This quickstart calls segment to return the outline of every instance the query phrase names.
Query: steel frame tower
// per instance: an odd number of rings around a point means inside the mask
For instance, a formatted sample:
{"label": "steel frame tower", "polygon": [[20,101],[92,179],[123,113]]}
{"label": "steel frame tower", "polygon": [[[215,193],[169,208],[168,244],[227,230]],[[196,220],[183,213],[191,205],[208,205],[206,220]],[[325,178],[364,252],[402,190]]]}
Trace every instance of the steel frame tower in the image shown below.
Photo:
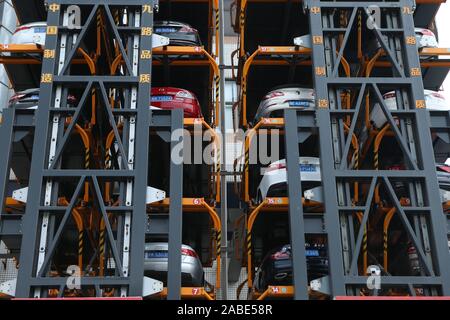
{"label": "steel frame tower", "polygon": [[[124,7],[123,1],[60,0],[49,4],[47,33],[42,71],[39,107],[36,113],[35,135],[26,210],[22,220],[22,239],[16,297],[46,297],[50,289],[57,289],[59,297],[63,295],[68,277],[49,276],[49,266],[65,227],[83,189],[88,189],[94,200],[92,204],[101,214],[105,229],[107,246],[111,249],[114,261],[114,275],[109,277],[87,276],[88,270],[81,270],[80,284],[82,289],[95,289],[95,295],[100,297],[105,288],[114,288],[119,296],[143,296],[143,259],[146,224],[146,205],[148,150],[149,136],[143,133],[148,132],[150,115],[149,106],[149,95],[151,84],[151,62],[153,14],[153,3],[146,1],[126,1],[128,25],[120,28],[112,13],[118,6]],[[78,119],[93,89],[103,102],[100,106],[108,117],[120,155],[121,163],[117,169],[108,168],[82,169],[62,168],[60,159]],[[124,64],[122,72],[113,75],[96,73],[90,76],[79,76],[71,74],[70,63],[80,47],[91,25],[96,23],[98,11],[103,9],[111,31],[110,40],[117,42]],[[109,206],[101,187],[106,182],[119,184],[119,205]],[[68,181],[77,183],[72,197],[65,206],[58,202],[59,190]],[[73,5],[79,6],[80,12],[88,15],[83,25],[71,28],[68,9],[73,10]],[[72,87],[83,88],[83,94],[75,109],[67,105],[67,90]],[[112,109],[108,91],[113,89],[124,90],[124,103],[118,108]],[[117,235],[113,234],[109,214],[117,215]],[[122,135],[117,129],[117,120],[120,116],[123,122]],[[65,131],[63,126],[67,118],[71,119]],[[86,161],[91,156],[87,150]]]}
{"label": "steel frame tower", "polygon": [[[383,273],[380,278],[381,288],[392,287],[405,287],[411,295],[415,295],[415,288],[422,286],[426,295],[450,295],[450,256],[448,252],[446,222],[444,218],[435,171],[428,113],[425,109],[419,59],[415,42],[412,1],[404,0],[385,2],[367,2],[361,1],[345,2],[309,0],[303,5],[309,14],[312,47],[313,77],[316,94],[316,119],[320,142],[321,167],[323,180],[325,212],[324,219],[329,248],[329,292],[332,296],[357,295],[357,290],[367,286],[368,275],[358,273],[357,263],[361,253],[367,246],[366,227],[373,203],[374,194],[379,185],[383,185],[399,216],[404,228],[416,248],[423,271],[420,276],[392,276]],[[387,170],[358,170],[348,160],[351,142],[358,120],[363,112],[363,98],[369,94],[379,103],[406,160],[406,170],[397,171]],[[393,77],[340,77],[338,71],[352,28],[358,23],[357,14],[369,17],[372,5],[380,8],[385,21],[372,30],[393,67]],[[302,225],[297,217],[303,213],[299,205],[290,205],[291,238],[294,257],[301,257],[294,266],[294,276],[299,275],[301,284],[305,279],[301,275],[305,269],[301,228],[293,233],[293,225]],[[287,167],[296,167],[296,153],[290,155],[293,145],[288,136],[294,139],[299,129],[287,112],[285,116],[286,128]],[[406,206],[396,195],[393,184],[397,180],[407,182],[411,198]],[[398,110],[389,110],[383,100],[382,92],[388,89],[397,91]],[[356,181],[368,187],[367,198],[356,201],[352,189]],[[301,188],[289,178],[289,188],[290,202],[301,203],[298,195]],[[342,93],[351,89],[357,93],[349,109],[344,107],[340,98]],[[336,26],[336,9],[349,11],[349,17],[346,26]],[[354,231],[354,212],[360,212],[362,217],[359,227]],[[295,298],[304,299],[306,291],[296,287]],[[351,119],[348,123],[348,131],[344,130],[345,119]],[[339,48],[336,41],[339,35],[342,41]],[[372,294],[377,295],[377,288]],[[398,126],[394,117],[398,119]]]}

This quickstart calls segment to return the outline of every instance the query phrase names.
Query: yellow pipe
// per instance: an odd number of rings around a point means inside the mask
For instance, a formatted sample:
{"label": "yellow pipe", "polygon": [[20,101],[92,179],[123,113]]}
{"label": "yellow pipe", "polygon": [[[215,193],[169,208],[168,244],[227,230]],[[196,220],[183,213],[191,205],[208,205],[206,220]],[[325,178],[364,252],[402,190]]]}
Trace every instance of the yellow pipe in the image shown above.
{"label": "yellow pipe", "polygon": [[245,179],[244,186],[244,201],[248,203],[250,202],[249,189],[249,151],[251,144],[251,140],[256,133],[258,129],[262,124],[262,120],[261,120],[253,127],[255,128],[250,129],[248,134],[245,140],[244,165],[244,181]]}
{"label": "yellow pipe", "polygon": [[394,215],[396,210],[394,206],[387,214],[384,220],[383,227],[383,259],[384,257],[383,263],[383,267],[386,272],[388,271],[388,231],[389,225]]}
{"label": "yellow pipe", "polygon": [[[78,240],[78,266],[80,271],[83,270],[83,234],[84,236],[83,221],[81,215],[77,209],[73,208],[72,211],[72,215],[77,226],[79,239]],[[69,202],[64,198],[60,198],[59,201],[60,205],[68,206]]]}

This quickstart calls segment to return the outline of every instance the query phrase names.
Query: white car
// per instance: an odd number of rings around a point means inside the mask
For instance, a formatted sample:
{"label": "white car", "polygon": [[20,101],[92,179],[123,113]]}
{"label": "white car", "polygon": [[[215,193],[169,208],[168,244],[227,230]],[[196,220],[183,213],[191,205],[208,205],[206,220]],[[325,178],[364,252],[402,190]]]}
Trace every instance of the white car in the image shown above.
{"label": "white car", "polygon": [[433,48],[438,47],[438,43],[435,35],[431,30],[422,28],[415,28],[416,44],[417,48],[419,49],[428,47],[429,48]]}
{"label": "white car", "polygon": [[[438,92],[430,90],[424,90],[425,104],[427,109],[432,110],[442,111],[446,111],[450,110],[450,106],[447,102],[444,96]],[[370,114],[370,119],[373,125],[378,129],[382,128],[387,121],[387,120],[379,104],[377,102],[373,108]],[[397,110],[396,91],[390,91],[383,95],[384,102],[386,106],[389,110]]]}
{"label": "white car", "polygon": [[[16,29],[10,40],[10,44],[34,44],[44,46],[46,37],[47,22],[35,22],[22,25],[16,28]],[[169,37],[164,37],[154,33],[152,35],[152,47],[154,48],[168,45],[170,41]]]}
{"label": "white car", "polygon": [[266,95],[260,103],[254,119],[255,125],[261,118],[268,117],[284,117],[284,110],[290,108],[300,109],[315,108],[315,97],[314,90],[310,88],[305,88],[290,86],[282,86],[284,87],[275,88]]}
{"label": "white car", "polygon": [[[257,202],[259,203],[267,197],[287,197],[287,182],[286,163],[285,159],[283,159],[272,163],[266,168],[262,179],[259,185],[258,190]],[[320,159],[316,157],[299,157],[299,173],[301,180],[303,195],[305,199],[318,202],[323,202],[323,194],[321,183]]]}
{"label": "white car", "polygon": [[44,45],[45,43],[47,23],[45,22],[35,22],[26,24],[17,27],[14,33],[11,38],[10,43],[13,44],[31,44]]}

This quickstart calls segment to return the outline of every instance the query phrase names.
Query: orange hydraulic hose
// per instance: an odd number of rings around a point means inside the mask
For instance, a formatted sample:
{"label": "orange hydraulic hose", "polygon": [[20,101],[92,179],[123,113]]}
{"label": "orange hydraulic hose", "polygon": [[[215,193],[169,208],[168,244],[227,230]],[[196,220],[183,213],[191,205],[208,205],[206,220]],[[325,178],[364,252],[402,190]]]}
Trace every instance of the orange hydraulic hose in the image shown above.
{"label": "orange hydraulic hose", "polygon": [[111,75],[114,75],[116,72],[119,65],[122,61],[122,55],[120,54],[119,53],[113,61],[111,65]]}
{"label": "orange hydraulic hose", "polygon": [[221,259],[221,230],[222,230],[221,226],[221,222],[215,210],[204,201],[204,199],[201,199],[201,205],[203,205],[207,210],[213,222],[214,228],[216,231],[216,260],[217,264],[216,277],[216,288],[220,288],[220,281]]}
{"label": "orange hydraulic hose", "polygon": [[245,55],[245,18],[246,14],[247,0],[241,0],[240,3],[239,29],[240,33],[239,32],[240,44],[240,51],[239,58],[242,59]]}
{"label": "orange hydraulic hose", "polygon": [[[78,48],[78,52],[84,57],[90,70],[91,75],[95,75],[96,73],[96,67],[95,63],[92,59],[82,48]],[[92,106],[91,117],[91,121],[90,121],[92,125],[95,125],[96,121],[96,92],[95,88],[92,89],[91,102]]]}
{"label": "orange hydraulic hose", "polygon": [[[367,64],[365,72],[365,77],[369,77],[372,71],[374,65],[376,61],[381,55],[384,51],[381,49],[377,51],[377,52],[370,60]],[[367,93],[366,96],[366,103],[365,122],[367,130],[371,130],[370,121],[370,104],[369,93]]]}
{"label": "orange hydraulic hose", "polygon": [[[85,147],[85,169],[89,169],[90,165],[90,143],[88,134],[85,131],[82,127],[77,124],[76,123],[75,128],[75,129],[79,134],[82,139],[83,143]],[[84,191],[84,195],[83,200],[86,202],[90,201],[89,200],[89,183],[85,181]]]}
{"label": "orange hydraulic hose", "polygon": [[[376,136],[374,143],[374,158],[373,160],[374,164],[374,168],[375,170],[379,170],[379,148],[382,140],[386,133],[390,128],[390,124],[386,124],[380,131]],[[374,198],[374,199],[376,203],[380,203],[381,201],[379,193],[379,185],[378,183],[375,189]]]}
{"label": "orange hydraulic hose", "polygon": [[[252,62],[259,53],[260,49],[258,48],[253,54],[249,56],[244,64],[242,73],[241,78],[242,76],[241,83],[241,101],[242,107],[241,105],[242,119],[242,123],[245,127],[247,124],[246,106],[247,84],[247,74],[249,69]],[[242,0],[243,3],[247,0]],[[241,39],[241,42],[243,42],[243,39]],[[242,45],[241,43],[241,47],[243,47]]]}
{"label": "orange hydraulic hose", "polygon": [[249,189],[249,151],[251,144],[251,140],[256,133],[258,129],[262,124],[264,122],[260,121],[249,131],[249,132],[245,140],[245,149],[244,158],[245,156],[244,165],[244,201],[248,203],[250,202]]}
{"label": "orange hydraulic hose", "polygon": [[253,210],[248,219],[247,226],[247,236],[246,240],[247,244],[247,274],[248,278],[247,280],[249,291],[252,286],[253,284],[253,278],[252,273],[253,275],[252,264],[252,243],[251,234],[254,222],[260,211],[268,202],[267,199],[265,199]]}
{"label": "orange hydraulic hose", "polygon": [[[237,238],[235,238],[234,240],[235,246],[234,244],[235,252],[235,259],[241,259],[240,252],[239,254],[240,246],[239,242]],[[247,215],[243,214],[235,220],[234,224],[234,228],[236,231],[239,227],[239,225],[244,218]]]}
{"label": "orange hydraulic hose", "polygon": [[215,167],[216,185],[216,191],[215,189],[216,194],[215,197],[217,202],[220,202],[220,182],[221,178],[220,173],[220,165],[221,161],[220,156],[220,140],[216,132],[209,126],[207,122],[202,118],[202,123],[205,128],[210,132],[213,137],[214,144],[215,148],[215,156],[217,159]]}
{"label": "orange hydraulic hose", "polygon": [[[105,166],[106,170],[111,168],[110,159],[110,152],[111,146],[115,138],[114,132],[112,129],[107,136],[105,147],[106,145],[105,152]],[[110,182],[105,182],[105,199],[107,202],[110,201]],[[123,125],[124,124],[120,123],[117,126],[118,130],[122,129]]]}
{"label": "orange hydraulic hose", "polygon": [[[83,221],[79,212],[76,208],[72,208],[72,215],[77,226],[78,232],[78,265],[80,272],[83,270],[83,254],[84,238],[84,234]],[[59,200],[59,204],[61,205],[68,206],[69,202],[64,198],[60,198]]]}
{"label": "orange hydraulic hose", "polygon": [[219,47],[219,40],[218,42],[219,36],[219,0],[214,0],[215,21],[215,56],[218,57],[220,48]]}
{"label": "orange hydraulic hose", "polygon": [[[363,272],[365,273],[368,267],[368,249],[367,244],[368,232],[367,227],[365,224],[364,226],[363,241],[362,245],[363,257]],[[357,212],[357,217],[361,225],[363,217],[363,213],[361,212]]]}

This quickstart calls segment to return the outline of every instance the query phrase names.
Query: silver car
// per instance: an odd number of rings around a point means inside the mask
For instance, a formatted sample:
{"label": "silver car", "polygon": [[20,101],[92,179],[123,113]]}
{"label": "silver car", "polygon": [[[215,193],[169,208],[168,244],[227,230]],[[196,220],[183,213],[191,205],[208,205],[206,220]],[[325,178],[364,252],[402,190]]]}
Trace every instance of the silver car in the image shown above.
{"label": "silver car", "polygon": [[[145,244],[144,261],[144,272],[146,276],[159,280],[167,284],[168,260],[168,242],[153,242]],[[181,263],[182,281],[182,286],[204,287],[204,271],[200,260],[197,254],[193,248],[187,245],[182,245],[181,251],[182,265]]]}
{"label": "silver car", "polygon": [[275,88],[267,94],[264,97],[260,103],[254,119],[255,124],[264,117],[284,117],[284,110],[289,108],[300,109],[315,108],[315,99],[314,90],[310,88],[305,88],[289,85],[279,87]]}

